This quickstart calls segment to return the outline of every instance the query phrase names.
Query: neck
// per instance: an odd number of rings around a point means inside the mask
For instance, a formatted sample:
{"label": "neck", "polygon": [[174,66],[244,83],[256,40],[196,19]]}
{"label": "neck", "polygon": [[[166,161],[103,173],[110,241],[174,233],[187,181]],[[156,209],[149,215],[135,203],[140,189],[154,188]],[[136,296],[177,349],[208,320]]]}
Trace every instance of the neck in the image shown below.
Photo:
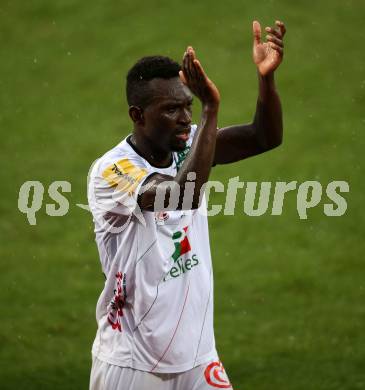
{"label": "neck", "polygon": [[148,161],[151,165],[162,168],[171,165],[172,155],[171,151],[166,151],[159,148],[148,139],[134,132],[130,138],[131,143],[139,154]]}

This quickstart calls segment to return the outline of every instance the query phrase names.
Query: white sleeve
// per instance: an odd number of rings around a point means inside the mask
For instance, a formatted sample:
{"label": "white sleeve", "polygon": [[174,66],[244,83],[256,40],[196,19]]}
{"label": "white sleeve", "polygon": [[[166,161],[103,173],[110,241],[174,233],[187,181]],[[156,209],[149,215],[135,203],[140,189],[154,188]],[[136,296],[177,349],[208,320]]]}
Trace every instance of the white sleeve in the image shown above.
{"label": "white sleeve", "polygon": [[103,225],[107,219],[115,222],[116,216],[127,217],[128,223],[133,215],[137,217],[142,214],[137,203],[137,198],[143,184],[147,177],[154,172],[149,172],[149,168],[145,165],[144,160],[132,155],[126,155],[125,157],[109,158],[98,162],[94,168],[89,181],[88,192],[89,206],[96,220]]}

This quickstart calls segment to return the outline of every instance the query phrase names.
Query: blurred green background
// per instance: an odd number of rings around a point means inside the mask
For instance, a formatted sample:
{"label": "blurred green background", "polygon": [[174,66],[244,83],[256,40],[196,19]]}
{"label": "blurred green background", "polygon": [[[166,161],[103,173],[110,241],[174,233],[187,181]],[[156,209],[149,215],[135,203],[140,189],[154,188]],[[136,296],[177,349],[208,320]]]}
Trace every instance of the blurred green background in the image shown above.
{"label": "blurred green background", "polygon": [[[3,0],[0,4],[1,51],[0,68],[1,193],[0,212],[1,268],[0,389],[84,389],[88,387],[91,345],[96,331],[95,306],[103,281],[89,213],[77,207],[75,203],[86,203],[86,175],[93,160],[112,147],[131,131],[124,92],[126,72],[140,56],[151,54],[164,54],[180,60],[187,44],[193,45],[208,73],[218,86],[222,96],[219,126],[252,121],[257,94],[256,71],[251,59],[251,22],[257,18],[264,27],[281,18],[286,24],[285,57],[276,77],[284,111],[285,129],[284,145],[274,151],[236,164],[214,168],[211,178],[227,184],[229,177],[239,176],[242,181],[295,181],[318,180],[325,188],[331,180],[346,180],[350,185],[350,193],[344,194],[349,208],[343,217],[325,217],[323,206],[329,199],[324,195],[320,204],[309,212],[308,220],[300,220],[296,210],[296,192],[289,193],[281,216],[248,217],[242,213],[243,191],[234,217],[219,215],[209,219],[215,275],[215,327],[218,350],[235,389],[276,390],[365,389],[365,316],[364,215],[362,202],[364,190],[363,162],[365,115],[364,29],[365,3],[360,0],[319,0],[315,2],[282,0],[242,1],[112,1],[96,2],[65,0],[59,1],[32,0],[28,2]],[[19,188],[26,180],[40,180],[46,188],[55,180],[66,180],[72,184],[72,192],[66,195],[70,203],[68,215],[56,218],[45,214],[45,203],[54,203],[46,194],[34,227],[17,208]],[[223,202],[222,195],[215,194],[211,203]],[[199,117],[199,104],[195,103],[195,119]]]}

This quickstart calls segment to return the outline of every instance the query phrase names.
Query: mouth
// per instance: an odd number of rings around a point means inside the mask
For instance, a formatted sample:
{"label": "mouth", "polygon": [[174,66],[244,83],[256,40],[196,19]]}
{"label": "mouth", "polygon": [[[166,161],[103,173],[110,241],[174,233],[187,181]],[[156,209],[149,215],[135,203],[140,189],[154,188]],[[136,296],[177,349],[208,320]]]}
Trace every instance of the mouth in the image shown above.
{"label": "mouth", "polygon": [[189,139],[190,135],[190,130],[191,132],[190,128],[177,132],[179,133],[177,133],[175,135],[177,139],[178,137],[178,139],[186,142]]}

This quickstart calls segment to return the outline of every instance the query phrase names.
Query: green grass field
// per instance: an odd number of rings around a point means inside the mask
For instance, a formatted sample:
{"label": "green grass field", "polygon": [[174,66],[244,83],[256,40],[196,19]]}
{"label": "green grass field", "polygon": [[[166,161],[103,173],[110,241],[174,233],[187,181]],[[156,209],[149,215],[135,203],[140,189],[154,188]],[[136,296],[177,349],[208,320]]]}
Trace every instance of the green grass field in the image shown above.
{"label": "green grass field", "polygon": [[[124,95],[125,73],[139,57],[149,54],[164,54],[180,59],[187,44],[193,45],[208,73],[218,86],[222,96],[219,126],[250,121],[253,115],[257,93],[256,71],[251,59],[251,21],[256,18],[266,26],[279,18],[286,22],[285,59],[276,77],[283,104],[285,127],[285,143],[277,150],[236,164],[214,168],[211,178],[227,184],[230,177],[239,176],[242,181],[295,181],[318,180],[325,187],[331,180],[346,180],[350,185],[350,192],[344,195],[349,207],[343,217],[328,217],[322,212],[326,197],[309,214],[308,220],[300,220],[296,210],[296,192],[289,193],[282,216],[249,217],[242,212],[243,198],[234,216],[219,215],[210,219],[211,246],[215,270],[215,329],[219,353],[236,390],[345,390],[365,389],[365,289],[364,240],[365,216],[362,203],[364,191],[365,72],[364,29],[365,3],[359,0],[277,1],[169,1],[147,2],[120,1],[94,2],[68,0],[56,1],[34,0],[29,2],[9,1],[0,3],[1,52],[0,69],[1,193],[0,212],[1,268],[0,389],[86,389],[88,385],[91,347],[96,328],[95,305],[103,285],[90,214],[75,205],[86,202],[86,176],[91,163],[132,130]],[[36,226],[31,226],[17,207],[19,188],[27,180],[40,180],[46,188],[55,180],[66,180],[72,184],[72,192],[66,195],[70,203],[69,213],[62,217],[49,217],[44,206],[51,201],[46,193]],[[215,194],[211,203],[222,202],[222,194]],[[196,101],[195,117],[198,121],[199,105]]]}

